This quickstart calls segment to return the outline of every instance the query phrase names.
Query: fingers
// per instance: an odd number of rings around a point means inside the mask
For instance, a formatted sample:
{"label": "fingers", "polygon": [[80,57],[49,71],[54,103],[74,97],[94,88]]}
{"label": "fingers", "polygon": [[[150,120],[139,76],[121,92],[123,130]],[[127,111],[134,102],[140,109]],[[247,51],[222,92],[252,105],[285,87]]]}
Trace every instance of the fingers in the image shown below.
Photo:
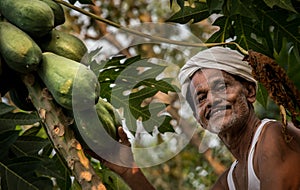
{"label": "fingers", "polygon": [[122,126],[118,127],[118,133],[120,137],[120,140],[122,144],[127,146],[131,146],[131,145],[128,139],[127,135],[124,131],[122,127],[120,127]]}

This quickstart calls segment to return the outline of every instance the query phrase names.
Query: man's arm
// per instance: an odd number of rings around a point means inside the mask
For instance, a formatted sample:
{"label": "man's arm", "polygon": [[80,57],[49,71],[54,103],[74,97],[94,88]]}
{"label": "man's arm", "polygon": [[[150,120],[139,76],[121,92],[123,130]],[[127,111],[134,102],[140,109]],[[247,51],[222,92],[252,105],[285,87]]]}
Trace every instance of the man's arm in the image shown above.
{"label": "man's arm", "polygon": [[[269,123],[272,126],[266,126],[266,127],[262,134],[261,139],[258,143],[256,151],[257,151],[254,166],[256,169],[259,180],[260,178],[261,189],[276,189],[278,190],[293,189],[300,190],[300,152],[296,151],[291,148],[291,144],[295,143],[295,139],[288,143],[285,141],[284,136],[282,132],[282,127],[280,123],[276,122]],[[295,134],[289,134],[293,136]]]}
{"label": "man's arm", "polygon": [[[139,168],[135,165],[129,168],[127,167],[121,166],[108,162],[104,161],[104,165],[106,166],[116,173],[134,190],[153,190],[155,189],[152,185],[147,179],[143,173],[140,168]],[[122,127],[118,127],[118,131],[120,138],[120,140],[123,145],[130,146],[130,143],[125,132],[123,131]],[[120,156],[124,157],[133,157],[132,152],[128,153],[129,152],[122,152],[120,149]],[[125,154],[130,154],[128,155],[123,155]]]}

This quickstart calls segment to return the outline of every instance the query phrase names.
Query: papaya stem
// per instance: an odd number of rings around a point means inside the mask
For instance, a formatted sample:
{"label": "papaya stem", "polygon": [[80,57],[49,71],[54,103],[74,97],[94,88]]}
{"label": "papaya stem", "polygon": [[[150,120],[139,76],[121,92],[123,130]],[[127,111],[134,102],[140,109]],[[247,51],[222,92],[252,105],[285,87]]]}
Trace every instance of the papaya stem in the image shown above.
{"label": "papaya stem", "polygon": [[73,132],[69,126],[70,124],[70,118],[64,115],[62,108],[58,106],[54,102],[51,95],[46,88],[42,88],[42,87],[33,74],[28,74],[23,77],[23,81],[29,91],[29,95],[33,104],[38,112],[41,119],[42,126],[44,127],[50,140],[59,156],[63,158],[64,164],[67,165],[72,174],[81,186],[83,190],[84,189],[106,190],[106,189],[101,180],[94,170],[94,169],[89,161],[86,157],[80,143],[76,140]]}
{"label": "papaya stem", "polygon": [[161,37],[151,35],[126,27],[114,22],[87,11],[79,7],[73,5],[69,3],[62,0],[52,0],[57,3],[61,4],[72,9],[92,18],[96,20],[100,21],[109,25],[117,28],[126,32],[137,35],[141,37],[142,37],[153,40],[158,42],[165,43],[182,46],[197,47],[210,47],[224,45],[231,44],[236,46],[243,54],[248,55],[248,54],[247,50],[243,49],[240,45],[235,42],[231,41],[231,42],[208,43],[192,43],[181,41],[172,40]]}

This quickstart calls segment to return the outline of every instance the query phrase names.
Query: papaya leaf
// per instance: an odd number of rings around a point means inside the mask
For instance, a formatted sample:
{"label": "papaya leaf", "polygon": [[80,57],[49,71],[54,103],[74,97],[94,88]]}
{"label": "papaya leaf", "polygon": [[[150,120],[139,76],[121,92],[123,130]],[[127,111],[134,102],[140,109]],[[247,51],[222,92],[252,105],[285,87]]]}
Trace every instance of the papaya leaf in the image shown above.
{"label": "papaya leaf", "polygon": [[19,135],[19,133],[20,131],[15,130],[11,130],[9,131],[5,131],[0,133],[0,148],[1,146],[0,153],[0,160],[1,160],[5,157],[7,156],[8,152],[8,151],[10,147],[17,139]]}
{"label": "papaya leaf", "polygon": [[293,41],[295,45],[299,46],[300,44],[300,34],[298,31],[299,24],[300,20],[300,18],[294,17],[290,17],[290,15],[288,11],[281,9],[274,9],[266,11],[267,10],[260,10],[260,8],[257,12],[259,13],[260,17],[262,20],[262,25],[267,25],[263,28],[270,30],[270,27],[273,27],[274,41],[274,48],[275,46],[277,52],[279,52],[282,47],[283,38],[286,37],[288,41]]}
{"label": "papaya leaf", "polygon": [[273,8],[273,6],[277,6],[282,8],[296,13],[297,12],[294,8],[292,2],[289,0],[283,0],[285,1],[279,0],[264,0],[265,3],[271,8]]}
{"label": "papaya leaf", "polygon": [[183,24],[187,23],[192,20],[193,23],[195,23],[205,19],[209,16],[208,8],[206,4],[206,3],[195,2],[195,7],[187,6],[185,6],[182,8],[168,19],[167,18],[166,22],[174,22],[178,23]]}
{"label": "papaya leaf", "polygon": [[70,174],[68,170],[64,164],[61,161],[61,160],[56,153],[51,159],[43,159],[43,164],[41,164],[39,168],[35,171],[37,172],[39,176],[45,176],[49,178],[55,178],[57,184],[60,189],[70,189],[71,185],[71,181]]}
{"label": "papaya leaf", "polygon": [[22,136],[36,136],[40,131],[41,129],[42,131],[42,127],[39,125],[40,126],[35,126],[31,127],[25,131],[23,132]]}
{"label": "papaya leaf", "polygon": [[[229,16],[222,16],[216,19],[216,21],[212,24],[221,28],[211,36],[207,42],[211,43],[214,42],[224,42],[229,40],[233,40],[245,49],[247,50],[251,49],[255,51],[260,52],[270,57],[273,57],[274,49],[279,52],[282,47],[283,38],[286,37],[288,42],[292,42],[296,46],[300,46],[300,34],[297,29],[299,25],[300,20],[294,13],[284,9],[277,7],[275,7],[272,9],[266,5],[263,1],[254,0],[252,4],[256,6],[255,10],[247,9],[256,13],[257,17],[250,19],[241,12],[245,11],[237,11],[235,15]],[[250,4],[245,3],[246,6]],[[234,1],[230,1],[231,3]]]}
{"label": "papaya leaf", "polygon": [[48,139],[44,139],[39,137],[33,136],[21,136],[13,143],[15,144],[11,145],[11,151],[18,157],[22,156],[26,156],[30,155],[32,156],[36,155],[37,156],[39,151],[44,147],[50,143]]}
{"label": "papaya leaf", "polygon": [[161,125],[158,129],[160,133],[171,132],[175,132],[174,128],[170,125],[170,123],[172,119],[171,117],[166,117],[162,124]]}
{"label": "papaya leaf", "polygon": [[136,131],[136,121],[139,120],[143,121],[148,131],[152,131],[155,126],[160,127],[168,116],[161,116],[159,113],[165,109],[166,105],[162,103],[152,103],[149,105],[143,105],[143,103],[146,99],[151,98],[157,93],[160,92],[167,93],[177,91],[179,90],[171,84],[170,79],[157,80],[156,77],[164,71],[165,66],[154,64],[145,59],[141,59],[139,55],[125,60],[123,56],[121,57],[114,57],[100,64],[102,68],[99,74],[99,81],[101,85],[101,97],[107,99],[115,108],[123,108],[127,127],[132,131]]}
{"label": "papaya leaf", "polygon": [[220,16],[222,17],[218,17],[213,24],[214,26],[218,26],[221,28],[211,36],[207,41],[208,43],[215,42],[225,42],[226,40],[231,38],[232,40],[234,37],[234,30],[232,24],[232,18],[224,16]]}
{"label": "papaya leaf", "polygon": [[0,122],[1,128],[7,128],[14,127],[17,125],[28,125],[33,124],[40,121],[40,118],[34,113],[29,113],[19,112],[17,113],[9,113],[2,115],[0,115]]}
{"label": "papaya leaf", "polygon": [[177,4],[181,7],[179,8],[183,8],[184,6],[185,1],[184,3],[185,0],[176,0]]}
{"label": "papaya leaf", "polygon": [[34,157],[20,157],[18,158],[12,159],[10,160],[6,163],[0,162],[1,187],[4,189],[16,189],[29,190],[50,189],[48,190],[53,189],[53,185],[51,179],[43,177],[40,177],[35,174],[35,169],[39,167],[42,163],[41,159]]}
{"label": "papaya leaf", "polygon": [[109,189],[116,190],[116,189],[125,190],[130,190],[130,187],[115,173],[108,169],[104,168],[99,171],[97,171],[97,173],[101,178],[102,179],[105,186],[106,187]]}
{"label": "papaya leaf", "polygon": [[219,13],[222,9],[224,2],[224,0],[207,0],[207,4],[209,11],[210,15],[212,13]]}
{"label": "papaya leaf", "polygon": [[240,15],[248,18],[255,19],[257,20],[258,18],[256,14],[256,7],[251,4],[253,4],[253,0],[249,1],[235,0],[231,0],[227,2],[229,9],[225,11],[230,14],[227,16]]}
{"label": "papaya leaf", "polygon": [[17,109],[15,107],[8,105],[2,102],[0,102],[0,115],[2,115],[10,112],[14,110],[15,109]]}

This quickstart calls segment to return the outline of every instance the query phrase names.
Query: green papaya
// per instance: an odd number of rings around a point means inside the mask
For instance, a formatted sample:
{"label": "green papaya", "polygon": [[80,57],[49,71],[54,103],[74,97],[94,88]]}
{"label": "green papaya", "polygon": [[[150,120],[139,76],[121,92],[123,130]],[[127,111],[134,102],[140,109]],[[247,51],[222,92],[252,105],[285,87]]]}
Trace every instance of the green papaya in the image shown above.
{"label": "green papaya", "polygon": [[65,16],[63,7],[59,4],[55,2],[52,0],[40,0],[42,1],[47,4],[48,4],[48,5],[52,10],[54,14],[54,27],[59,25],[64,24],[65,20]]}
{"label": "green papaya", "polygon": [[51,52],[60,55],[78,62],[80,62],[82,58],[87,52],[87,48],[83,42],[78,38],[71,34],[67,33],[57,30],[52,30],[49,34],[42,38],[36,41],[44,52]]}
{"label": "green papaya", "polygon": [[109,102],[105,101],[101,98],[100,97],[96,105],[96,111],[99,119],[105,129],[113,139],[118,139],[118,135],[117,128],[122,125],[121,117],[120,117],[118,113],[115,109]]}
{"label": "green papaya", "polygon": [[75,133],[76,137],[84,147],[85,149],[89,149],[93,152],[101,151],[112,146],[114,141],[118,141],[119,137],[117,129],[121,124],[121,118],[118,113],[109,102],[104,101],[100,97],[97,103],[93,108],[87,110],[81,111],[75,111],[73,115],[75,122],[72,126]]}
{"label": "green papaya", "polygon": [[51,31],[54,27],[54,15],[52,9],[45,3],[39,0],[0,0],[0,11],[2,15],[10,22],[18,27],[33,37],[40,37],[46,34]]}
{"label": "green papaya", "polygon": [[97,78],[91,70],[87,67],[80,63],[64,57],[55,54],[50,52],[43,53],[43,58],[39,68],[37,71],[38,74],[48,89],[51,93],[56,102],[63,107],[67,109],[87,109],[94,105],[100,94],[100,87]]}
{"label": "green papaya", "polygon": [[21,30],[8,22],[0,22],[0,53],[8,66],[14,70],[18,72],[24,73],[28,73],[34,71],[38,66],[41,60],[42,56],[42,52],[38,45],[33,41],[31,37]]}

